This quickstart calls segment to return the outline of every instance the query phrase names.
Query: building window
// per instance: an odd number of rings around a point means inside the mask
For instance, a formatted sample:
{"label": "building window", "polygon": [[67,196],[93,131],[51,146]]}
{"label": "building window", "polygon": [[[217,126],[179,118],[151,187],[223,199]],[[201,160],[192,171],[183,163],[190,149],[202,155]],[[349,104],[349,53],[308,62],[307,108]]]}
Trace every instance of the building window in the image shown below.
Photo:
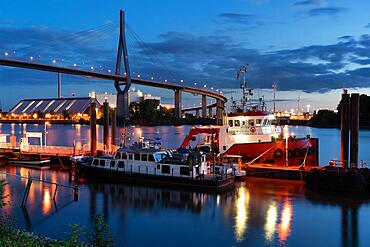
{"label": "building window", "polygon": [[141,160],[143,161],[147,161],[148,159],[148,155],[146,154],[141,154]]}
{"label": "building window", "polygon": [[235,127],[239,127],[240,125],[240,120],[235,120],[234,123]]}
{"label": "building window", "polygon": [[115,161],[112,160],[110,163],[110,165],[113,169],[115,166]]}
{"label": "building window", "polygon": [[233,120],[229,120],[228,123],[230,127],[233,127]]}

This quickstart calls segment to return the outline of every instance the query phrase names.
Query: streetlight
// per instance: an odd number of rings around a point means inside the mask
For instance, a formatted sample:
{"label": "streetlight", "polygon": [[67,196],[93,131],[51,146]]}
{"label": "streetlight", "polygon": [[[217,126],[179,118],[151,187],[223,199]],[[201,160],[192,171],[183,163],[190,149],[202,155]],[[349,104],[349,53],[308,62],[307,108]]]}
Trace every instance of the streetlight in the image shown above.
{"label": "streetlight", "polygon": [[48,133],[47,130],[47,125],[49,124],[48,120],[46,123],[45,121],[44,128],[44,144],[46,148],[47,144],[47,138],[46,138]]}

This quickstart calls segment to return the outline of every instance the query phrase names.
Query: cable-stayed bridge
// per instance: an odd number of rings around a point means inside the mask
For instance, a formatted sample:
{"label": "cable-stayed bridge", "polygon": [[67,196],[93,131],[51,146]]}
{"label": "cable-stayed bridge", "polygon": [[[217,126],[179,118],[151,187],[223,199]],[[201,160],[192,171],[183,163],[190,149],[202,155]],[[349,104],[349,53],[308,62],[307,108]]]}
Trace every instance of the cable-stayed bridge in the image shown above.
{"label": "cable-stayed bridge", "polygon": [[[212,116],[212,109],[215,108],[216,112],[215,116],[218,123],[221,123],[225,104],[227,99],[219,90],[215,91],[205,87],[199,88],[192,86],[187,86],[182,83],[175,83],[166,81],[156,81],[152,76],[150,80],[132,76],[129,64],[129,60],[128,49],[126,41],[126,29],[124,12],[121,9],[120,16],[120,26],[118,48],[116,63],[115,73],[108,73],[100,71],[95,71],[92,66],[90,70],[79,68],[74,63],[72,68],[57,66],[54,59],[53,64],[46,64],[35,62],[31,56],[31,61],[24,61],[19,59],[7,58],[8,54],[5,54],[6,58],[0,59],[0,65],[42,71],[53,72],[58,74],[58,97],[61,97],[61,86],[60,75],[65,74],[90,78],[113,81],[117,92],[117,116],[119,124],[129,120],[128,89],[134,84],[171,90],[174,92],[174,104],[176,117],[181,117],[182,112],[196,110],[198,115],[200,109],[202,117]],[[201,106],[191,107],[182,109],[182,93],[190,93],[194,95],[199,95],[202,97]],[[215,103],[207,104],[207,97],[215,99]],[[121,68],[123,64],[125,72],[121,74]]]}

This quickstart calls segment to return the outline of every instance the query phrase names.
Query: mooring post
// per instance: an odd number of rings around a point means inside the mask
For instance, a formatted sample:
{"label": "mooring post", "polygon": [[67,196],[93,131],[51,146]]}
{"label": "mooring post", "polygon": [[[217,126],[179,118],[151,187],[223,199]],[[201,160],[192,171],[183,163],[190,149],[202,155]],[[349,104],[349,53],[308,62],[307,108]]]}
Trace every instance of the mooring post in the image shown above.
{"label": "mooring post", "polygon": [[32,178],[29,176],[25,191],[22,202],[22,207],[24,207],[26,205],[28,197],[32,183]]}
{"label": "mooring post", "polygon": [[360,101],[360,97],[358,93],[355,93],[351,94],[350,102],[350,106],[351,110],[350,115],[351,122],[350,127],[351,130],[350,135],[350,162],[351,166],[357,167],[358,165],[358,159],[359,139],[359,113]]}
{"label": "mooring post", "polygon": [[349,155],[349,116],[350,118],[349,109],[350,96],[345,89],[342,95],[341,106],[341,135],[340,156],[340,162],[342,166],[342,167],[346,168],[348,167]]}
{"label": "mooring post", "polygon": [[97,146],[97,142],[96,123],[96,104],[95,102],[91,102],[90,107],[90,154],[93,156],[97,155],[96,154]]}
{"label": "mooring post", "polygon": [[55,201],[56,196],[58,188],[59,185],[57,183],[55,189],[53,196],[53,200]]}
{"label": "mooring post", "polygon": [[76,185],[73,187],[74,201],[78,201],[78,186]]}
{"label": "mooring post", "polygon": [[104,103],[103,102],[104,126],[104,144],[106,152],[108,150],[109,150],[110,143],[109,138],[109,104],[106,99]]}
{"label": "mooring post", "polygon": [[117,116],[116,115],[116,110],[117,109],[113,108],[111,114],[111,143],[112,145],[116,145],[116,126],[117,128],[116,120]]}

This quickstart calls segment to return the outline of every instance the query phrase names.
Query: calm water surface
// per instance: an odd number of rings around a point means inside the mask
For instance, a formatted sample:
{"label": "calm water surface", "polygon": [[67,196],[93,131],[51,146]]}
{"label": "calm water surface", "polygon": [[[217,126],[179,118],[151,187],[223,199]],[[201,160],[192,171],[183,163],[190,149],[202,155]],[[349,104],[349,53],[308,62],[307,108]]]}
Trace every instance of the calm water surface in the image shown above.
{"label": "calm water surface", "polygon": [[[80,190],[78,202],[73,202],[71,189],[59,189],[55,204],[52,199],[55,187],[35,181],[32,186],[26,209],[20,207],[26,181],[13,176],[7,176],[8,184],[4,189],[12,204],[1,211],[11,216],[16,224],[23,228],[55,238],[64,238],[70,224],[75,223],[87,226],[93,223],[94,215],[101,214],[109,225],[118,246],[288,246],[370,246],[370,197],[349,195],[336,195],[306,191],[301,183],[292,181],[249,178],[236,184],[236,188],[229,192],[218,195],[181,191],[159,188],[79,181]],[[301,127],[290,127],[290,132],[297,136],[309,135],[320,138],[320,160],[323,165],[339,156],[339,129],[321,129]],[[70,145],[74,141],[80,145],[88,144],[89,126],[53,126],[48,127],[47,141],[49,145]],[[132,140],[141,132],[144,137],[161,136],[163,146],[177,147],[190,127],[184,126],[179,127],[151,127],[131,128],[130,132]],[[6,167],[2,170],[25,176],[29,173],[36,178],[41,178],[64,184],[73,184],[68,173],[54,170],[39,171],[22,168]],[[44,125],[8,125],[2,124],[0,133],[11,133],[20,137],[26,131],[43,131]],[[360,159],[370,161],[370,131],[360,131]],[[102,139],[102,131],[99,127],[98,136]]]}

